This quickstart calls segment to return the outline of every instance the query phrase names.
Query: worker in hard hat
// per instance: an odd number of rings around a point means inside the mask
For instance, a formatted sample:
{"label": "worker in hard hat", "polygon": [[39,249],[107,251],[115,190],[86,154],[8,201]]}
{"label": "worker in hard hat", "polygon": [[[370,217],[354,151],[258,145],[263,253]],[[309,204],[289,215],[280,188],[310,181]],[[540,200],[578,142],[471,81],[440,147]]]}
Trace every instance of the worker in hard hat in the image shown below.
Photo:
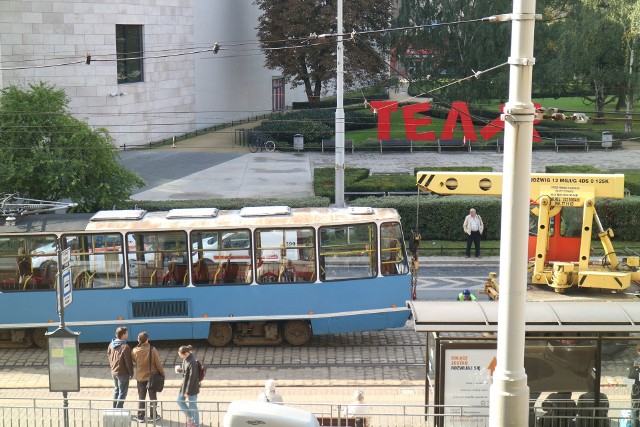
{"label": "worker in hard hat", "polygon": [[477,299],[475,295],[473,295],[469,289],[464,289],[460,294],[459,292],[458,299],[460,301],[476,301]]}

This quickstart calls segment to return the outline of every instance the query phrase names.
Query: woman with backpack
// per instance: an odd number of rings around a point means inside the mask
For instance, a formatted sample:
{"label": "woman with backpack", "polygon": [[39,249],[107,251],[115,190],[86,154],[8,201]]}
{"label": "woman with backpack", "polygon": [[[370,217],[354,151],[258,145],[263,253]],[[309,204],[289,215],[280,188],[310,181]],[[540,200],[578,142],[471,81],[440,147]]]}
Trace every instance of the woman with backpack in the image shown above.
{"label": "woman with backpack", "polygon": [[177,399],[177,403],[180,408],[187,418],[187,427],[199,427],[199,416],[197,404],[197,396],[200,390],[200,375],[197,361],[195,356],[192,352],[192,345],[187,346],[181,346],[178,351],[179,358],[183,359],[181,367],[176,369],[176,373],[182,373],[183,379]]}

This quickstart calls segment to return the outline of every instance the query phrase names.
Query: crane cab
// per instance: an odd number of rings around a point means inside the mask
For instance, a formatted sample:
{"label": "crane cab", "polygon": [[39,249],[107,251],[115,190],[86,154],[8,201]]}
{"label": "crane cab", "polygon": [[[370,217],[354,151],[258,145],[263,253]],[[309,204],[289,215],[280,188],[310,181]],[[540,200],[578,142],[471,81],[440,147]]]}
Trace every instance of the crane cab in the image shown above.
{"label": "crane cab", "polygon": [[[549,232],[547,245],[546,262],[572,262],[579,259],[581,239],[582,213],[582,209],[575,207],[563,207],[559,212],[550,217],[548,226]],[[538,234],[539,222],[537,204],[532,204],[532,208],[530,214],[528,244],[528,259],[532,259],[535,257]]]}

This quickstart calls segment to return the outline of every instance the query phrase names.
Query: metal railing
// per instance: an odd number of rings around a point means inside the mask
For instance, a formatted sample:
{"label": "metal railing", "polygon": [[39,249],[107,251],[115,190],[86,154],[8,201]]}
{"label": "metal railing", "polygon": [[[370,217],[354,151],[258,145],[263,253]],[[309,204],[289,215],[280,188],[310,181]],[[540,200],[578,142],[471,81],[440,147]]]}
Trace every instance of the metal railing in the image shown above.
{"label": "metal railing", "polygon": [[[423,426],[464,427],[479,426],[488,427],[488,407],[456,406],[391,405],[362,405],[365,414],[361,414],[356,418],[348,418],[344,413],[348,405],[285,402],[286,406],[299,408],[313,413],[318,419],[321,426],[346,426],[363,425],[363,427],[419,427]],[[23,427],[85,426],[106,427],[112,425],[109,414],[113,413],[112,400],[69,399],[66,408],[62,399],[3,398],[0,402],[0,426]],[[609,409],[580,407],[580,413],[553,415],[541,407],[532,407],[530,411],[530,425],[550,427],[573,426],[577,425],[595,427],[631,425],[631,420],[633,408],[616,407]],[[161,419],[157,421],[149,419],[144,423],[134,420],[138,412],[138,401],[128,399],[118,415],[126,417],[128,425],[163,426],[185,426],[186,417],[179,409],[175,401],[158,401],[157,406]],[[198,401],[200,426],[222,427],[224,416],[231,402]],[[149,406],[147,401],[147,416],[149,416]]]}

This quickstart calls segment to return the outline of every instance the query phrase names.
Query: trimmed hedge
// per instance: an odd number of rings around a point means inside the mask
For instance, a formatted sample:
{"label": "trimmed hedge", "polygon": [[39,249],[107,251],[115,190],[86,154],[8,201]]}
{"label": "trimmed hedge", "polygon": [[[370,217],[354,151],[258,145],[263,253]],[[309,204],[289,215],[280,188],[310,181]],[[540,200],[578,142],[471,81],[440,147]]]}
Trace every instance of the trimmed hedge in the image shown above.
{"label": "trimmed hedge", "polygon": [[488,240],[499,240],[501,223],[500,219],[501,207],[501,201],[500,197],[480,196],[448,196],[429,195],[425,196],[397,196],[360,198],[349,203],[354,206],[389,207],[395,208],[399,213],[402,219],[402,224],[405,236],[410,236],[412,230],[418,230],[424,239],[436,240],[461,241],[466,240],[462,225],[471,207],[475,208],[482,218],[485,225]]}
{"label": "trimmed hedge", "polygon": [[[254,131],[268,133],[277,141],[285,141],[292,144],[294,134],[300,134],[304,135],[305,143],[320,144],[322,139],[332,139],[335,134],[335,110],[325,109],[310,109],[283,113],[274,114],[268,119],[263,121]],[[365,129],[369,129],[377,126],[377,118],[368,112],[360,110],[345,110],[345,131],[351,131]]]}
{"label": "trimmed hedge", "polygon": [[[499,240],[501,224],[501,198],[494,196],[447,196],[429,195],[420,197],[410,196],[366,197],[349,202],[353,206],[387,207],[397,209],[402,219],[402,224],[405,236],[409,237],[412,230],[418,230],[423,239],[435,240],[462,241],[466,240],[462,227],[463,222],[471,207],[474,207],[482,218],[486,228],[487,240]],[[640,241],[640,218],[636,214],[640,209],[640,196],[629,196],[622,199],[602,199],[596,202],[596,208],[605,229],[610,228],[614,231],[613,245],[620,251],[625,249],[615,242],[632,241]],[[594,229],[594,239],[598,238]]]}
{"label": "trimmed hedge", "polygon": [[[333,203],[335,200],[335,168],[314,168],[314,178],[313,182],[315,195],[317,196],[330,198]],[[357,182],[366,179],[369,175],[369,169],[363,168],[346,168],[344,176],[345,184],[345,191],[356,191],[354,190],[348,190]]]}
{"label": "trimmed hedge", "polygon": [[236,198],[212,199],[190,200],[177,200],[163,201],[129,200],[117,209],[141,209],[149,211],[167,211],[173,209],[200,208],[206,208],[215,207],[222,210],[237,210],[247,206],[288,206],[293,208],[314,207],[329,207],[330,201],[327,197],[317,197],[299,198]]}
{"label": "trimmed hedge", "polygon": [[418,172],[427,171],[440,171],[463,172],[493,172],[493,167],[487,166],[425,166],[423,167],[415,167],[413,173],[416,176]]}

